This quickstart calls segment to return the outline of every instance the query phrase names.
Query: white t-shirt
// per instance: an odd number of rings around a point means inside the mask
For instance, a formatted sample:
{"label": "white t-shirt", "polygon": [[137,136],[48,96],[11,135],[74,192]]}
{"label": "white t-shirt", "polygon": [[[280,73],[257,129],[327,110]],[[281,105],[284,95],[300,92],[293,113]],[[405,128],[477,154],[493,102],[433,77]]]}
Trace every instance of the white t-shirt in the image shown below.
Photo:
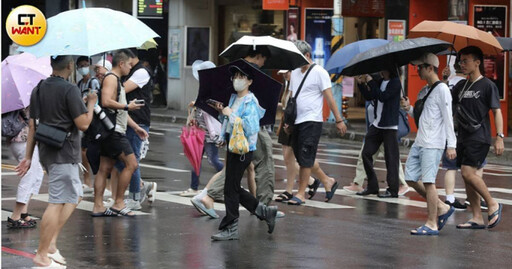
{"label": "white t-shirt", "polygon": [[141,88],[145,86],[148,82],[150,80],[150,76],[148,72],[145,68],[140,68],[132,74],[132,76],[128,79],[137,85]]}
{"label": "white t-shirt", "polygon": [[465,77],[457,76],[452,77],[454,78],[449,79],[447,83],[450,90],[452,90],[455,85],[462,80],[466,78]]}
{"label": "white t-shirt", "polygon": [[[297,117],[294,124],[298,124],[309,121],[318,122],[323,122],[322,110],[323,106],[323,92],[327,89],[331,88],[331,81],[328,73],[325,69],[318,65],[315,65],[308,75],[298,96],[297,101]],[[297,68],[291,72],[290,87],[293,97],[294,97],[307,71],[302,73],[301,68]]]}

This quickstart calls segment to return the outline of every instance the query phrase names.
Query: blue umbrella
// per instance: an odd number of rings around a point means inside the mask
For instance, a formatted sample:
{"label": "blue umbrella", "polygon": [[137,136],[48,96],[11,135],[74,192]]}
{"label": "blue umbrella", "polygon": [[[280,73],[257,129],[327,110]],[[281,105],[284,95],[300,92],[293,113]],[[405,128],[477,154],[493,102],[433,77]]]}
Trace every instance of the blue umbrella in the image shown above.
{"label": "blue umbrella", "polygon": [[366,39],[354,42],[347,45],[335,52],[325,65],[325,69],[330,73],[335,74],[339,74],[348,63],[354,56],[358,54],[366,51],[370,49],[384,45],[385,45],[391,41],[380,39]]}
{"label": "blue umbrella", "polygon": [[38,43],[29,47],[20,46],[18,50],[28,52],[38,57],[64,55],[81,55],[90,56],[108,51],[125,48],[142,46],[147,41],[155,37],[160,37],[154,31],[141,21],[134,17],[126,13],[106,8],[81,8],[60,13],[52,17],[47,20],[47,31],[45,37]]}

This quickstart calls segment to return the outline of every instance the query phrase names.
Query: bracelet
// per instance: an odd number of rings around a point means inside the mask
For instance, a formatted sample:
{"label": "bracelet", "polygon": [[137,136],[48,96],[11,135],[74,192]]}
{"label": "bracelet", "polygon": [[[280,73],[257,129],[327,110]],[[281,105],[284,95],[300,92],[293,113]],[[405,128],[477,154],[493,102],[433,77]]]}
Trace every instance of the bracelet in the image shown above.
{"label": "bracelet", "polygon": [[129,109],[128,105],[125,105],[124,110],[126,111],[130,110]]}
{"label": "bracelet", "polygon": [[341,123],[344,121],[342,120],[338,121],[336,121],[336,124]]}

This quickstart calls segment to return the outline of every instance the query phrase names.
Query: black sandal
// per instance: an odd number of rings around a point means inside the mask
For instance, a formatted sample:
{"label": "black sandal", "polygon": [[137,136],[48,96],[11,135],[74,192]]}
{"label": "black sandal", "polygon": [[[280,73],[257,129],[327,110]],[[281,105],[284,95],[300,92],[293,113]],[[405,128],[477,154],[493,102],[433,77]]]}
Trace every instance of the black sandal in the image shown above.
{"label": "black sandal", "polygon": [[292,194],[286,191],[284,192],[283,193],[278,195],[278,197],[274,200],[277,202],[286,202],[290,200],[293,196]]}
{"label": "black sandal", "polygon": [[315,195],[320,185],[320,180],[316,178],[314,178],[314,182],[310,185],[308,185],[309,190],[308,193],[309,196],[308,199],[312,199]]}

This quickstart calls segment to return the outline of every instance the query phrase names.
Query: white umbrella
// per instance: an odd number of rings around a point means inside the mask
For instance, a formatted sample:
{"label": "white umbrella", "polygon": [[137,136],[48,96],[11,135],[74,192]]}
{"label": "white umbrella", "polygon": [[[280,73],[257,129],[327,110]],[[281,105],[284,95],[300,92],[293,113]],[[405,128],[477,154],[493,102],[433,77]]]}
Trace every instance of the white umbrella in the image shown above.
{"label": "white umbrella", "polygon": [[261,69],[284,69],[291,70],[302,66],[308,64],[307,60],[303,55],[291,41],[277,39],[270,36],[244,36],[237,41],[233,43],[219,55],[227,58],[231,61],[246,57],[251,50],[255,50],[257,46],[265,46],[270,50],[271,57],[265,61],[265,65]]}

